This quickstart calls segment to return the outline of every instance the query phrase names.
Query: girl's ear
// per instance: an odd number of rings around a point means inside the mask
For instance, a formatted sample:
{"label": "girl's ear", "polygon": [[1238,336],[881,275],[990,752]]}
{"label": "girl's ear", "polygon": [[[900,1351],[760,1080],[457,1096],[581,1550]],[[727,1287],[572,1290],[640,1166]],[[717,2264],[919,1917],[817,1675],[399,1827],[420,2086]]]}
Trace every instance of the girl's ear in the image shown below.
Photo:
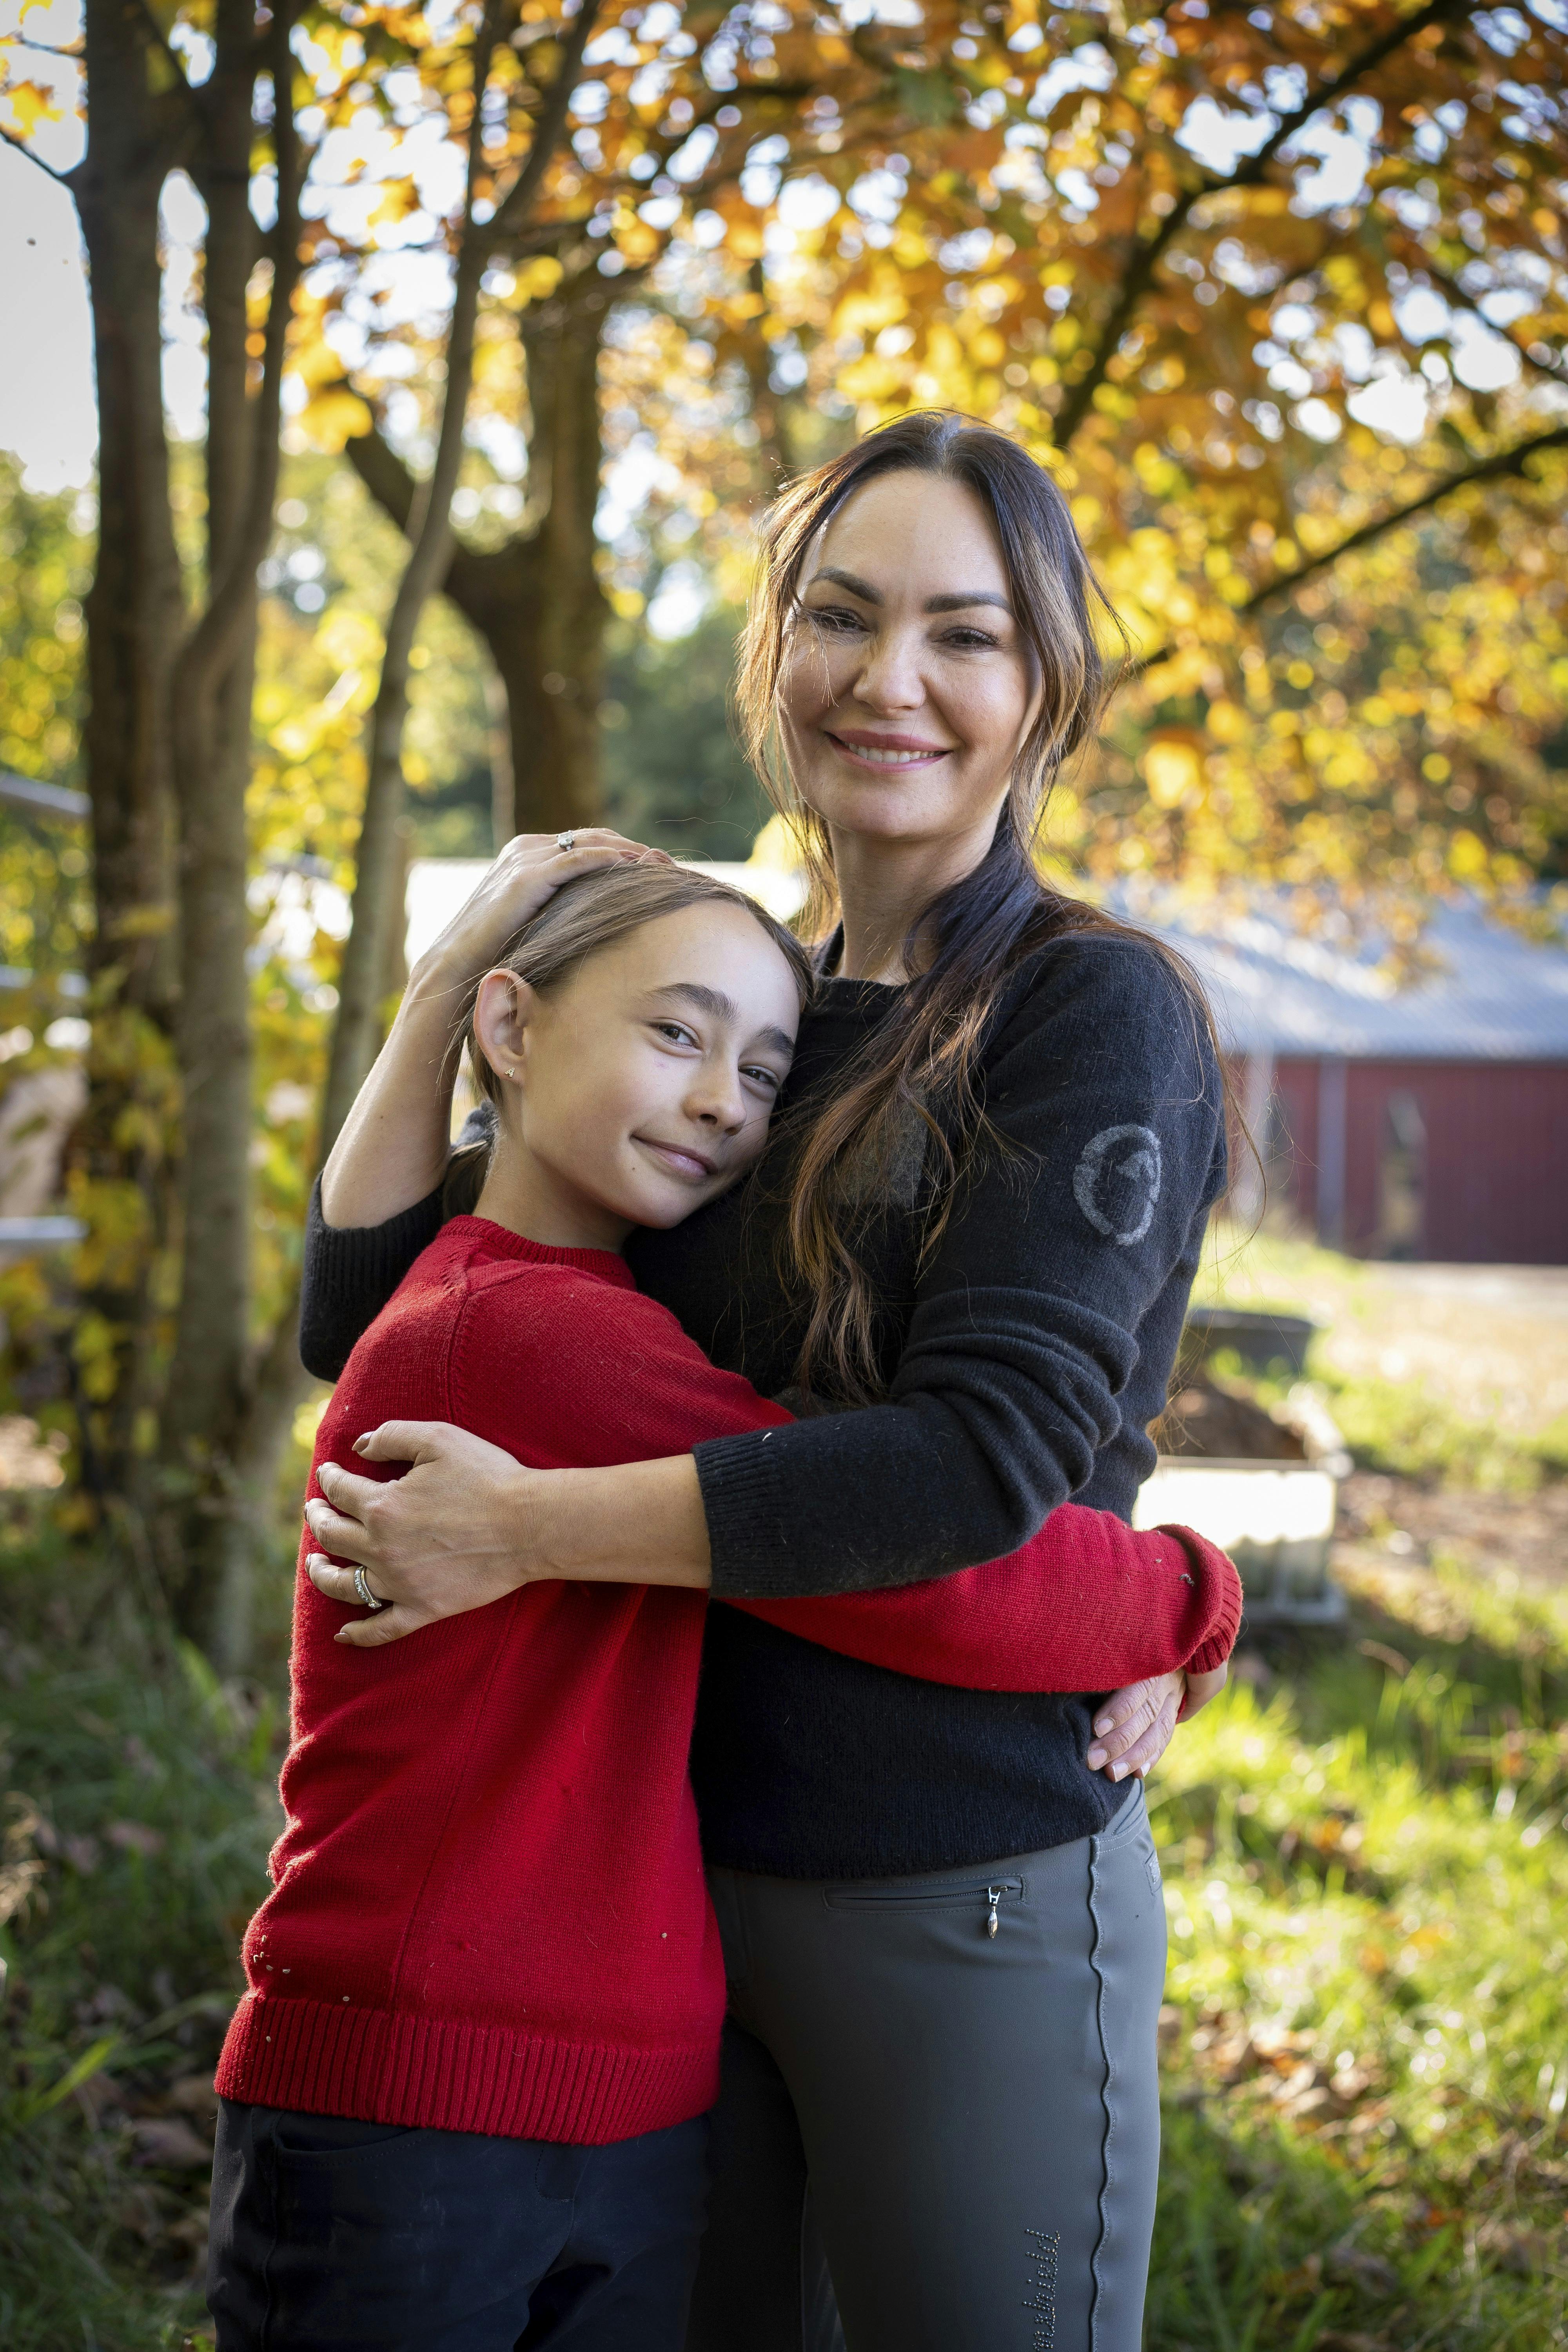
{"label": "girl's ear", "polygon": [[529,1027],[537,1003],[532,987],[510,970],[500,969],[489,971],[480,982],[473,1017],[474,1037],[493,1071],[503,1080],[521,1081],[525,1065]]}

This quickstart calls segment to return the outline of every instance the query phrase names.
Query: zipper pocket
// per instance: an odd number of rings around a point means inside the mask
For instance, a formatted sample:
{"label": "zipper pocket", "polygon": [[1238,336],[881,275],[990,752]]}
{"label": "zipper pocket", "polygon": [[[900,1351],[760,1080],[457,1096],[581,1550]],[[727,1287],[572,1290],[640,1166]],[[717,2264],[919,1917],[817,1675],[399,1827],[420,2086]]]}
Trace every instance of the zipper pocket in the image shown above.
{"label": "zipper pocket", "polygon": [[891,1887],[884,1890],[830,1886],[824,1889],[825,1905],[830,1909],[889,1914],[931,1910],[973,1909],[977,1912],[984,1934],[994,1938],[999,1928],[999,1906],[1005,1903],[1022,1901],[1025,1890],[1023,1879],[1015,1876],[934,1885],[930,1888]]}

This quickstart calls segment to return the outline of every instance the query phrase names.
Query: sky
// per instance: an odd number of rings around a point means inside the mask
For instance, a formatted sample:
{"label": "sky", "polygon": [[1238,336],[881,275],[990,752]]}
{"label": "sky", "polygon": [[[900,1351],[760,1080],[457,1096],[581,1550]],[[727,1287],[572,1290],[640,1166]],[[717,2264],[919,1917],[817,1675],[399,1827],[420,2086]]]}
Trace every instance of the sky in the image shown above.
{"label": "sky", "polygon": [[90,327],[78,222],[70,194],[16,152],[0,145],[0,314],[13,323],[8,363],[0,370],[0,446],[23,459],[27,487],[41,492],[87,485],[91,477],[97,442]]}

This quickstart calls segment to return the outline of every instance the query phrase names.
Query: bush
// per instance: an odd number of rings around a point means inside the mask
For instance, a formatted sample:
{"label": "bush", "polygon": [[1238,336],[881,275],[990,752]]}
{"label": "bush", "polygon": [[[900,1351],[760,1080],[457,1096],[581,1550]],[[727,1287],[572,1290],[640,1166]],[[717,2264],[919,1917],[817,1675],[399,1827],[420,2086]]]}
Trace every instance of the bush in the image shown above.
{"label": "bush", "polygon": [[272,1791],[279,1710],[269,1696],[219,1687],[194,1653],[161,1654],[118,1614],[115,1632],[81,1640],[56,1612],[49,1655],[27,1632],[52,1575],[69,1575],[75,1556],[42,1544],[0,1562],[0,1797],[5,1830],[0,1924],[0,2210],[5,2211],[5,2261],[0,2282],[0,2340],[16,2352],[53,2352],[79,2343],[110,2352],[175,2344],[200,2318],[216,2052],[240,1985],[237,1938],[264,1889],[265,1857],[280,1819]]}

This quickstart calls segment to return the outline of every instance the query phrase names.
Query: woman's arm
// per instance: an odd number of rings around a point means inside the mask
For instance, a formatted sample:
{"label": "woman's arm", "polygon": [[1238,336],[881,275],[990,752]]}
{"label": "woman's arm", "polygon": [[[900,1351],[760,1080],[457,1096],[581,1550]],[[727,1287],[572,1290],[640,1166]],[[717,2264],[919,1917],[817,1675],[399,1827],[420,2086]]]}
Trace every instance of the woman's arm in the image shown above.
{"label": "woman's arm", "polygon": [[[375,1579],[397,1605],[344,1625],[344,1638],[371,1644],[398,1638],[421,1621],[486,1602],[542,1574],[593,1580],[701,1584],[684,1559],[700,1542],[701,1509],[694,1475],[678,1484],[668,1471],[690,1454],[637,1461],[654,1447],[752,1430],[767,1442],[793,1424],[786,1411],[710,1362],[667,1310],[633,1291],[618,1296],[607,1318],[601,1302],[592,1347],[573,1344],[586,1286],[563,1282],[546,1300],[503,1289],[469,1302],[453,1353],[451,1405],[478,1425],[473,1433],[388,1424],[356,1442],[363,1460],[385,1465],[414,1441],[416,1465],[403,1481],[359,1480],[360,1523],[371,1528],[421,1476],[421,1463],[445,1444],[483,1472],[494,1440],[514,1430],[548,1448],[554,1429],[586,1452],[632,1456],[615,1467],[530,1472],[502,1454],[514,1507],[486,1518],[465,1513],[464,1553],[455,1560],[438,1523],[426,1528],[419,1566],[405,1580]],[[1240,1584],[1222,1552],[1184,1531],[1135,1532],[1111,1515],[1065,1506],[1019,1553],[947,1580],[847,1598],[739,1603],[801,1638],[905,1674],[960,1686],[1017,1691],[1108,1689],[1189,1665],[1202,1672],[1229,1654],[1240,1614]],[[632,1486],[640,1505],[595,1558],[553,1561],[548,1513],[560,1496],[582,1491],[597,1503],[603,1541],[605,1481]],[[539,1494],[546,1517],[523,1563],[511,1541],[517,1507]],[[311,1525],[332,1548],[353,1551],[353,1533],[312,1503]],[[314,1570],[319,1586],[352,1601],[352,1578],[325,1567]],[[506,1368],[464,1390],[465,1361]]]}
{"label": "woman's arm", "polygon": [[1062,1502],[1087,1486],[1104,1450],[1122,1435],[1122,1396],[1134,1371],[1173,1350],[1209,1205],[1224,1183],[1223,1093],[1200,1013],[1154,949],[1115,936],[1067,938],[1038,954],[1021,980],[984,1073],[989,1128],[917,1287],[913,1312],[885,1405],[811,1417],[765,1441],[750,1434],[697,1447],[716,1598],[730,1600],[868,1590],[949,1573],[1018,1549]]}

